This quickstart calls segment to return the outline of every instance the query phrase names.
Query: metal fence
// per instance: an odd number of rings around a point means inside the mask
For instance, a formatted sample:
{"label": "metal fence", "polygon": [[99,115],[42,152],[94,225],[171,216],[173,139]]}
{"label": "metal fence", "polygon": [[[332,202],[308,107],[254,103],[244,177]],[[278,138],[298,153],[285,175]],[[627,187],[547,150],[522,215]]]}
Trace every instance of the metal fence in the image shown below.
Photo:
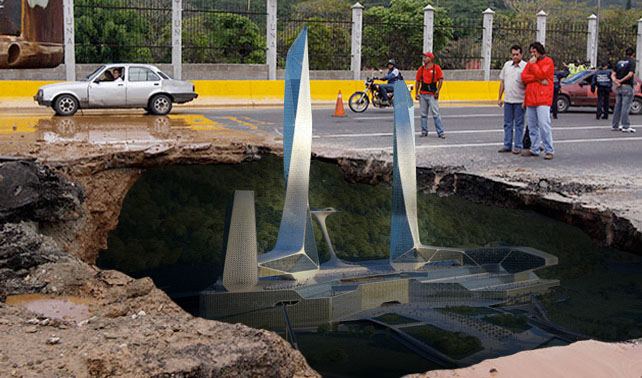
{"label": "metal fence", "polygon": [[571,23],[566,22],[562,23],[548,24],[546,34],[546,51],[548,56],[552,58],[557,68],[561,69],[563,63],[567,63],[576,60],[583,62],[586,58],[587,47],[588,29],[587,23]]}
{"label": "metal fence", "polygon": [[265,32],[267,15],[264,2],[248,3],[247,7],[237,4],[226,5],[211,1],[197,1],[195,2],[184,2],[182,17],[182,57],[184,63],[225,63],[262,64],[266,62],[266,55],[265,51],[266,41]]}
{"label": "metal fence", "polygon": [[455,19],[446,24],[435,23],[435,34],[438,30],[445,35],[451,36],[451,39],[441,46],[435,44],[435,49],[436,62],[444,69],[480,69],[482,57],[481,52],[483,29],[483,20],[481,16],[478,20],[462,19]]}
{"label": "metal fence", "polygon": [[288,50],[304,26],[308,25],[308,46],[309,66],[311,70],[349,70],[351,57],[351,30],[352,22],[349,17],[343,18],[325,19],[316,17],[305,19],[278,19],[277,24],[277,67],[285,69],[285,62]]}
{"label": "metal fence", "polygon": [[169,63],[171,55],[171,40],[169,39],[171,27],[171,0],[139,0],[135,1],[119,0],[76,0],[74,3],[76,63],[140,62]]}
{"label": "metal fence", "polygon": [[513,45],[520,45],[524,54],[525,60],[528,60],[528,46],[536,40],[536,25],[532,22],[517,22],[499,18],[495,21],[493,27],[492,47],[491,68],[496,69],[501,69],[506,61],[510,60],[510,50]]}
{"label": "metal fence", "polygon": [[423,24],[405,23],[390,23],[382,22],[377,18],[364,16],[362,47],[362,66],[368,69],[386,69],[388,59],[394,59],[398,68],[405,70],[410,70],[415,69],[421,65],[421,54],[423,43]]}
{"label": "metal fence", "polygon": [[[170,63],[172,55],[172,0],[74,0],[76,63],[138,62]],[[275,64],[266,61],[267,13],[265,1],[211,0],[183,0],[182,21],[182,63],[204,63]],[[349,12],[336,18],[300,16],[295,13],[280,13],[288,16],[281,19],[277,17],[277,67],[284,68],[287,51],[304,25],[308,26],[309,63],[312,70],[349,70],[351,65],[351,50],[353,21]],[[361,59],[363,69],[384,68],[388,59],[395,59],[399,68],[414,71],[421,63],[420,54],[423,49],[423,14],[419,11],[405,23],[392,22],[375,13],[363,12]],[[482,66],[483,15],[469,19],[453,19],[443,16],[436,10],[434,16],[433,47],[437,62],[445,69],[488,69]],[[585,60],[587,53],[588,23],[584,21],[549,23],[545,34],[547,51],[558,67],[572,60]],[[521,44],[527,58],[527,46],[537,38],[535,19],[524,22],[516,22],[498,14],[494,19],[491,52],[491,68],[499,69],[508,58],[512,44]],[[613,61],[622,56],[625,49],[637,45],[637,26],[604,25],[599,28],[599,61],[609,60]]]}
{"label": "metal fence", "polygon": [[612,26],[602,24],[599,29],[599,39],[598,62],[602,62],[607,61],[613,64],[623,57],[626,49],[631,48],[635,49],[637,37],[637,26],[633,25],[629,27],[623,26]]}

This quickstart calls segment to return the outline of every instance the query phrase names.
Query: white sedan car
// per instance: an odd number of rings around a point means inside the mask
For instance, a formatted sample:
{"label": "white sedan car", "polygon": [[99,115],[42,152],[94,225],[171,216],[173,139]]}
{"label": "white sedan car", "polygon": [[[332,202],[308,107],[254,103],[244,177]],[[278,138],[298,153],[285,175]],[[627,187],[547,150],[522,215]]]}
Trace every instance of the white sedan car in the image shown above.
{"label": "white sedan car", "polygon": [[142,107],[149,113],[164,115],[171,111],[173,103],[185,103],[193,100],[198,96],[194,91],[194,84],[190,82],[172,79],[153,65],[141,64],[110,64],[101,66],[83,81],[67,82],[44,85],[40,87],[34,99],[39,105],[52,107],[58,115],[67,116],[72,115],[80,108],[131,108]]}

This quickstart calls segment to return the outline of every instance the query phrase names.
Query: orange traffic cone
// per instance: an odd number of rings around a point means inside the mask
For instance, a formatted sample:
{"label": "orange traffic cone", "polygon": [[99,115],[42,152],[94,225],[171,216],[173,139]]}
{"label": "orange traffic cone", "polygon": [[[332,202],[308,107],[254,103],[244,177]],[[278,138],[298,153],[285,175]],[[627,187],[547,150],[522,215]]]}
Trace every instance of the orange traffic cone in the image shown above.
{"label": "orange traffic cone", "polygon": [[338,117],[345,117],[344,107],[343,104],[341,91],[339,90],[334,113],[333,116]]}

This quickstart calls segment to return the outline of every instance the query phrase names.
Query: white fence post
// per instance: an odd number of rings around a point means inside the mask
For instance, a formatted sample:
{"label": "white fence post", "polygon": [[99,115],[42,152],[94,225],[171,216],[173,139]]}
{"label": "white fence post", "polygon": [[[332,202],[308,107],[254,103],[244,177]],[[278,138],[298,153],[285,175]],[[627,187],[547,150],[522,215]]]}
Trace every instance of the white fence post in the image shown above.
{"label": "white fence post", "polygon": [[434,27],[434,13],[435,9],[431,5],[427,5],[424,9],[424,20],[423,43],[423,52],[433,52],[433,43],[434,37],[433,39]]}
{"label": "white fence post", "polygon": [[597,43],[596,36],[597,38],[597,15],[591,14],[588,18],[588,30],[587,41],[586,60],[590,60],[591,66],[595,67],[597,64],[597,59],[596,55],[597,51],[596,47]]}
{"label": "white fence post", "polygon": [[182,77],[182,0],[172,0],[172,58],[173,74],[174,78],[180,80]]}
{"label": "white fence post", "polygon": [[361,60],[362,25],[363,23],[363,12],[364,6],[357,2],[351,7],[352,11],[352,27],[351,50],[351,70],[353,74],[353,80],[360,80]]}
{"label": "white fence post", "polygon": [[277,0],[267,0],[267,20],[266,34],[267,32],[266,41],[267,42],[266,49],[266,62],[268,69],[268,80],[276,80],[277,64]]}
{"label": "white fence post", "polygon": [[536,40],[545,46],[546,34],[547,15],[542,9],[538,14],[537,12]]}
{"label": "white fence post", "polygon": [[64,45],[64,58],[66,81],[76,81],[75,52],[74,8],[74,0],[63,0],[63,19],[64,27],[63,31]]}
{"label": "white fence post", "polygon": [[638,23],[637,39],[636,48],[636,75],[639,79],[640,76],[641,70],[640,64],[642,63],[642,18],[640,18],[637,23]]}
{"label": "white fence post", "polygon": [[495,12],[488,8],[483,12],[483,30],[482,53],[482,68],[484,72],[484,81],[490,80],[491,53],[492,47],[492,36],[493,20]]}

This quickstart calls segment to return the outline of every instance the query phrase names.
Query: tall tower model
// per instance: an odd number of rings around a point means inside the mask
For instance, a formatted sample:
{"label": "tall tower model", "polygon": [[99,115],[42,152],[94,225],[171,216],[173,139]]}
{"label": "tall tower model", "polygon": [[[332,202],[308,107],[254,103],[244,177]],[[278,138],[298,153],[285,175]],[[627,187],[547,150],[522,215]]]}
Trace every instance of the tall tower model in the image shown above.
{"label": "tall tower model", "polygon": [[418,268],[429,262],[452,260],[462,263],[463,259],[463,251],[451,248],[424,246],[420,241],[417,217],[416,158],[415,152],[414,121],[414,107],[412,99],[404,81],[399,80],[394,83],[394,105],[393,189],[390,254],[390,263],[395,269],[410,270]]}
{"label": "tall tower model", "polygon": [[304,27],[288,52],[286,63],[284,107],[284,171],[286,192],[283,212],[276,245],[273,250],[258,257],[259,276],[284,276],[292,279],[303,280],[310,278],[319,270],[319,260],[313,231],[308,199],[309,191],[309,177],[312,135],[312,122],[308,60],[307,27]]}

